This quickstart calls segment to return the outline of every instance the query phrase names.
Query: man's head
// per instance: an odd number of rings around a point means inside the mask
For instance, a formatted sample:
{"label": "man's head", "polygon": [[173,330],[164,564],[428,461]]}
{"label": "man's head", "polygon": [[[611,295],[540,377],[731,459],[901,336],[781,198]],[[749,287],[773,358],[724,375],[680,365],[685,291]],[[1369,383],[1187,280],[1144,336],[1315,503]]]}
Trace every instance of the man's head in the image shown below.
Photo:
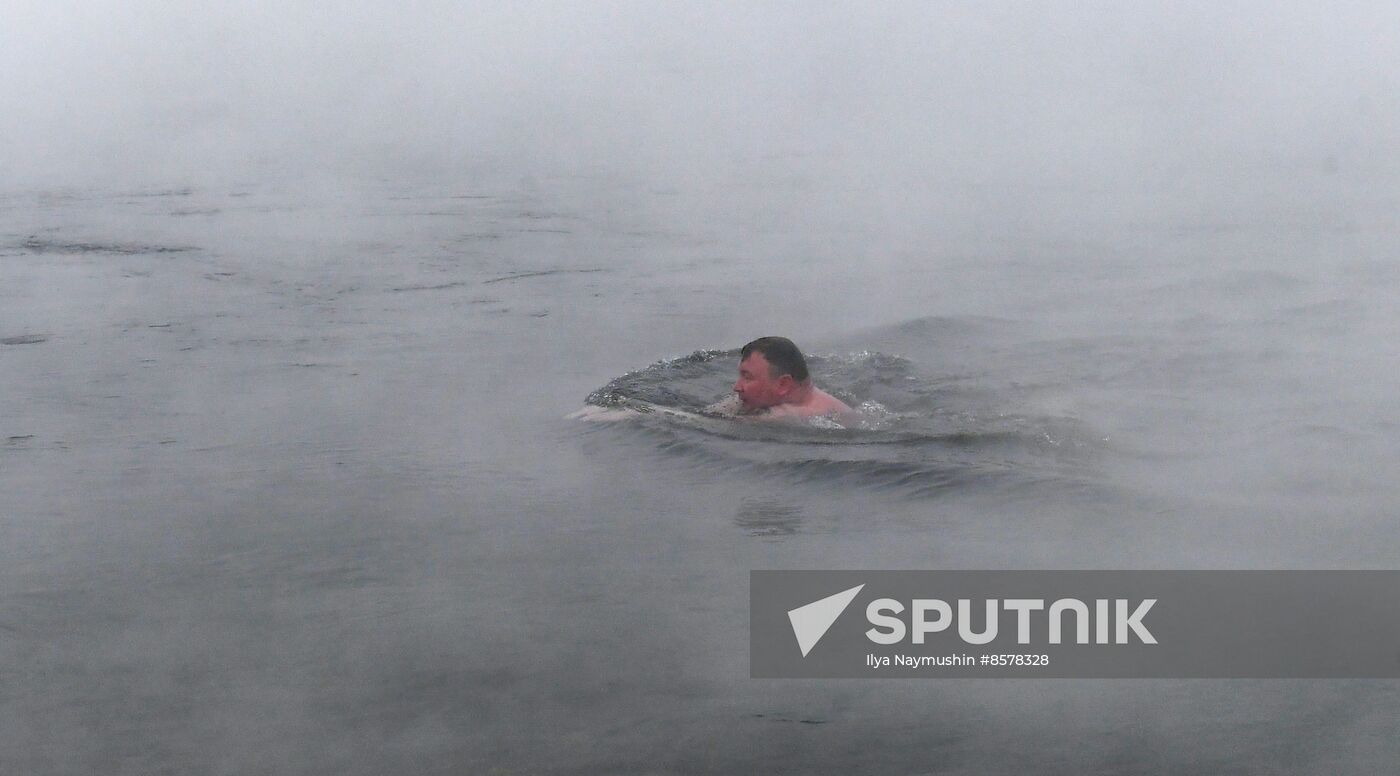
{"label": "man's head", "polygon": [[803,354],[792,341],[782,337],[763,337],[747,344],[742,348],[739,377],[733,387],[747,410],[754,410],[768,408],[785,402],[794,392],[802,389],[809,383],[809,374]]}

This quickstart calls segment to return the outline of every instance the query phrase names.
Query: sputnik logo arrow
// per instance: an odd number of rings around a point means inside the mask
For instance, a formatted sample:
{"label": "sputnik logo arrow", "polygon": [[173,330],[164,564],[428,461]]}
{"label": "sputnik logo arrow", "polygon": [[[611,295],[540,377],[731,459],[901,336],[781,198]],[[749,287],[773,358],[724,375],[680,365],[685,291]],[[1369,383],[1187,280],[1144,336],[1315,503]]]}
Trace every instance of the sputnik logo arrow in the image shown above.
{"label": "sputnik logo arrow", "polygon": [[864,586],[857,586],[805,605],[788,611],[789,619],[803,657],[806,657]]}

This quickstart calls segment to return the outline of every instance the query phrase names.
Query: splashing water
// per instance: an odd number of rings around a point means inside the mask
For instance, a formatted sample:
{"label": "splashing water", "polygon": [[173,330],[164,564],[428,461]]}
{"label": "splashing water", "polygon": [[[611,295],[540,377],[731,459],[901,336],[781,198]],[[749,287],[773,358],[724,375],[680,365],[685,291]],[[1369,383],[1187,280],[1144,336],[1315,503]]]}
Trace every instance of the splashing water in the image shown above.
{"label": "splashing water", "polygon": [[588,418],[626,421],[618,425],[655,439],[664,453],[721,467],[772,470],[797,477],[876,486],[895,486],[922,493],[986,479],[1045,482],[1063,477],[1082,479],[1085,465],[1101,440],[1076,419],[1015,412],[995,390],[968,383],[967,378],[942,378],[924,373],[909,359],[876,351],[807,357],[815,384],[857,409],[853,415],[777,422],[737,415],[738,403],[730,388],[739,358],[739,350],[700,350],[685,356],[660,361],[612,380],[587,396]]}

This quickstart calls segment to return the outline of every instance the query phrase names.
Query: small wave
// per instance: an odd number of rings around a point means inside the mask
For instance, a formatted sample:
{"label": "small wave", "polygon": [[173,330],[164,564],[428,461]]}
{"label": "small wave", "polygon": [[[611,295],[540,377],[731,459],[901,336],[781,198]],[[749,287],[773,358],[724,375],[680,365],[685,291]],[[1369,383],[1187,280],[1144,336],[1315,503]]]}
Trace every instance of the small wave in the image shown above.
{"label": "small wave", "polygon": [[482,281],[483,285],[564,274],[586,274],[606,272],[604,268],[583,268],[581,269],[554,269],[514,273],[509,275],[492,278]]}
{"label": "small wave", "polygon": [[14,345],[37,344],[44,343],[48,339],[46,335],[32,334],[23,334],[0,338],[0,345]]}
{"label": "small wave", "polygon": [[45,240],[32,237],[21,243],[20,247],[34,253],[74,255],[83,254],[104,254],[127,255],[159,254],[191,251],[196,249],[188,246],[171,246],[123,243],[69,242]]}

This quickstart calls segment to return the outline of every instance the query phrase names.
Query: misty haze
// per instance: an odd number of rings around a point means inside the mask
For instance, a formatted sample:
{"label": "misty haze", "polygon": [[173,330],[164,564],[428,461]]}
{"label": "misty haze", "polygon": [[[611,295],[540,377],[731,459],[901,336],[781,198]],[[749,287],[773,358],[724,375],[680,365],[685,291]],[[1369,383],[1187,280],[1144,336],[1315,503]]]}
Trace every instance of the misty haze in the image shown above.
{"label": "misty haze", "polygon": [[[1023,680],[924,681],[760,680],[748,676],[750,569],[1384,569],[1400,558],[1396,361],[1400,356],[1400,12],[1394,4],[911,4],[381,3],[15,3],[0,24],[0,661],[0,772],[19,774],[1383,773],[1396,767],[1400,698],[1389,681]],[[703,414],[731,393],[741,345],[764,334],[795,339],[822,387],[866,414],[859,429],[745,424]],[[611,424],[567,419],[586,404],[646,410]]]}

